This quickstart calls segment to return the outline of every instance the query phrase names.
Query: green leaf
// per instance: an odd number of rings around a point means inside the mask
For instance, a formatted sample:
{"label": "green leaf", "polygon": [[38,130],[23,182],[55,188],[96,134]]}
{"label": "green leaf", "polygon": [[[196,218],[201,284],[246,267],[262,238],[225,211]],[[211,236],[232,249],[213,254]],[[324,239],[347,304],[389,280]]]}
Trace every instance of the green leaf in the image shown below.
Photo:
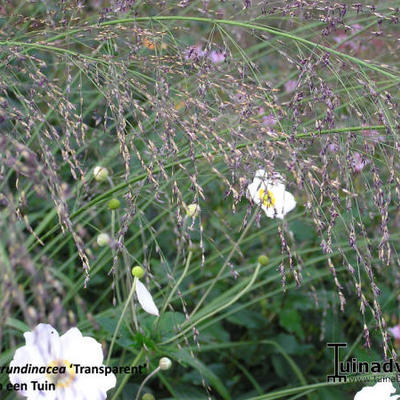
{"label": "green leaf", "polygon": [[292,380],[293,373],[292,372],[288,366],[288,364],[286,360],[279,354],[273,354],[270,358],[272,364],[277,375],[282,379],[287,382]]}
{"label": "green leaf", "polygon": [[19,320],[9,317],[8,317],[6,325],[22,332],[30,331],[31,329],[23,322]]}
{"label": "green leaf", "polygon": [[315,350],[312,345],[299,344],[295,337],[292,335],[283,334],[279,334],[276,338],[276,342],[283,348],[284,348],[286,353],[288,354],[303,355],[308,355]]}
{"label": "green leaf", "polygon": [[204,388],[202,391],[189,385],[185,385],[179,384],[181,385],[174,385],[175,396],[176,395],[175,399],[184,400],[207,400],[207,396],[204,392]]}
{"label": "green leaf", "polygon": [[304,339],[304,333],[303,329],[301,325],[301,318],[297,310],[293,309],[284,309],[280,312],[279,316],[280,320],[280,325],[288,331],[288,332],[295,333],[300,337],[298,338]]}
{"label": "green leaf", "polygon": [[203,331],[202,332],[202,340],[208,342],[220,342],[224,343],[229,342],[230,338],[230,334],[223,327],[222,323],[218,322],[208,327]]}
{"label": "green leaf", "polygon": [[231,397],[227,389],[219,377],[209,368],[196,358],[193,358],[191,354],[185,349],[181,349],[178,351],[170,351],[169,356],[175,360],[184,364],[186,364],[196,369],[221,396],[224,400],[230,400]]}
{"label": "green leaf", "polygon": [[183,313],[167,311],[160,316],[159,324],[158,329],[159,327],[159,332],[163,341],[175,335],[178,327],[181,324],[185,321],[185,317]]}
{"label": "green leaf", "polygon": [[[241,311],[227,316],[226,320],[236,325],[243,326],[249,329],[257,329],[265,323],[265,318],[258,312],[253,311],[249,310],[244,311],[246,312]],[[235,303],[239,306],[241,303]]]}
{"label": "green leaf", "polygon": [[[118,322],[117,318],[101,317],[97,317],[96,320],[99,324],[107,333],[107,337],[112,337],[115,330]],[[131,334],[127,327],[122,323],[117,336],[116,342],[122,347],[126,347],[132,345],[132,339]]]}
{"label": "green leaf", "polygon": [[315,231],[311,225],[304,223],[304,220],[299,220],[295,220],[290,222],[289,227],[291,231],[292,231],[294,235],[296,240],[301,241],[310,241],[316,238]]}

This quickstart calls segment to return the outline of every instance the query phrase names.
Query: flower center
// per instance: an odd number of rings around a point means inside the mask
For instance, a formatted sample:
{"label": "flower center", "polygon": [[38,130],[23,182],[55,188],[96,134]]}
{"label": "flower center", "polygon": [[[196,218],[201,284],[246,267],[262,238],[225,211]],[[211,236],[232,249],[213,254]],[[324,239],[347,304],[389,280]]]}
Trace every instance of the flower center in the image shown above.
{"label": "flower center", "polygon": [[273,194],[270,190],[265,191],[264,189],[259,189],[259,197],[262,203],[265,207],[269,208],[274,206],[276,202],[276,200]]}
{"label": "flower center", "polygon": [[49,363],[47,367],[57,367],[62,371],[66,371],[62,373],[52,374],[48,374],[46,375],[49,380],[56,385],[56,388],[63,388],[67,387],[72,383],[75,378],[75,371],[71,364],[68,360],[56,360]]}

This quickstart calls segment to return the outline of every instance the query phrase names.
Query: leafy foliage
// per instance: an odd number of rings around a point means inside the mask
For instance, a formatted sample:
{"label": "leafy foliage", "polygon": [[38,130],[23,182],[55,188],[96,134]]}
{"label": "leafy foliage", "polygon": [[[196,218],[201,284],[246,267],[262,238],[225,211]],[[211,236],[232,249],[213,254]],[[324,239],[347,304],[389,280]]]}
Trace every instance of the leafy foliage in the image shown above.
{"label": "leafy foliage", "polygon": [[[308,397],[332,399],[355,392],[359,385],[329,385],[324,382],[333,369],[333,355],[326,342],[348,342],[346,356],[371,361],[395,355],[397,343],[391,340],[386,328],[398,324],[398,207],[400,198],[399,161],[399,9],[390,1],[372,5],[347,2],[207,2],[63,1],[9,1],[0,6],[0,270],[2,278],[0,285],[0,365],[8,364],[22,339],[21,333],[44,321],[63,331],[74,325],[103,343],[111,365],[147,364],[149,374],[163,355],[172,358],[174,366],[146,383],[145,390],[159,399],[260,399]],[[245,196],[247,188],[259,168],[282,175],[287,190],[296,197],[297,207],[282,220],[269,218]],[[159,319],[142,312],[135,298],[128,300],[133,281],[131,267],[139,264],[147,271],[144,280],[161,312]],[[143,378],[120,376],[111,398],[135,398]],[[108,180],[93,179],[96,165],[108,169]],[[99,233],[109,233],[111,244],[100,248],[96,239]],[[198,205],[201,212],[187,215],[188,205]],[[269,257],[267,266],[257,264],[260,253]],[[110,210],[109,202],[116,198],[121,207]],[[13,398],[14,393],[4,393],[5,399]]]}

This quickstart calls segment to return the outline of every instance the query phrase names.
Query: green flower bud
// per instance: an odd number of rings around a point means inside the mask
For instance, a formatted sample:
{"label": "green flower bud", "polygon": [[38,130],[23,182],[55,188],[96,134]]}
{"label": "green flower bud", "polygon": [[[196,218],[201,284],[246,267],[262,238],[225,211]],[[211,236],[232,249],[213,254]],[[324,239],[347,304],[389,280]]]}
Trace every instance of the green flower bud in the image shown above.
{"label": "green flower bud", "polygon": [[143,395],[142,400],[155,400],[155,398],[152,394],[148,393],[147,393]]}
{"label": "green flower bud", "polygon": [[159,361],[159,366],[161,370],[166,370],[170,369],[172,365],[172,361],[168,358],[166,357],[162,357]]}
{"label": "green flower bud", "polygon": [[99,182],[101,182],[106,181],[109,175],[107,168],[100,166],[96,166],[93,171],[94,179]]}
{"label": "green flower bud", "polygon": [[186,212],[187,216],[191,217],[195,217],[199,214],[200,210],[200,208],[198,204],[193,203],[193,204],[188,205],[186,208]]}
{"label": "green flower bud", "polygon": [[266,266],[268,263],[269,262],[269,258],[265,255],[260,255],[258,258],[258,263],[262,265],[262,266]]}
{"label": "green flower bud", "polygon": [[138,266],[134,266],[132,269],[132,275],[137,278],[139,279],[143,277],[144,275],[144,269],[142,267]]}
{"label": "green flower bud", "polygon": [[112,199],[108,202],[108,208],[111,210],[115,210],[119,208],[120,208],[120,201],[118,199],[114,198]]}
{"label": "green flower bud", "polygon": [[97,236],[97,244],[101,247],[103,247],[110,244],[111,240],[110,236],[106,233],[102,233]]}

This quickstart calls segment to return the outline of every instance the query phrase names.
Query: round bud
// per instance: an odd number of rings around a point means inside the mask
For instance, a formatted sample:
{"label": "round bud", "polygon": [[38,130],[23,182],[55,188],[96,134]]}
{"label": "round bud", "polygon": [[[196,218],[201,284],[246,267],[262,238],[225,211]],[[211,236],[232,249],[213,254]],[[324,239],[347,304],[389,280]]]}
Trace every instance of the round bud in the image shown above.
{"label": "round bud", "polygon": [[194,203],[187,206],[186,211],[187,216],[191,217],[195,217],[199,214],[200,210],[200,208],[198,204],[197,204]]}
{"label": "round bud", "polygon": [[143,395],[142,400],[155,400],[155,398],[152,394],[148,393],[147,393]]}
{"label": "round bud", "polygon": [[139,279],[143,277],[144,275],[144,269],[142,267],[138,266],[134,266],[131,271],[133,276]]}
{"label": "round bud", "polygon": [[111,210],[115,210],[120,208],[120,201],[118,199],[115,198],[111,199],[108,203],[108,208]]}
{"label": "round bud", "polygon": [[97,244],[102,247],[103,247],[110,244],[111,240],[110,236],[106,233],[102,233],[97,236]]}
{"label": "round bud", "polygon": [[258,263],[262,265],[262,266],[266,266],[268,263],[269,262],[269,258],[265,255],[260,255],[258,258]]}
{"label": "round bud", "polygon": [[172,365],[172,361],[168,358],[166,357],[162,357],[159,361],[159,366],[161,370],[166,370],[170,369]]}
{"label": "round bud", "polygon": [[107,179],[109,175],[107,168],[100,166],[96,166],[93,171],[94,179],[99,182],[103,182],[103,181],[107,180]]}

